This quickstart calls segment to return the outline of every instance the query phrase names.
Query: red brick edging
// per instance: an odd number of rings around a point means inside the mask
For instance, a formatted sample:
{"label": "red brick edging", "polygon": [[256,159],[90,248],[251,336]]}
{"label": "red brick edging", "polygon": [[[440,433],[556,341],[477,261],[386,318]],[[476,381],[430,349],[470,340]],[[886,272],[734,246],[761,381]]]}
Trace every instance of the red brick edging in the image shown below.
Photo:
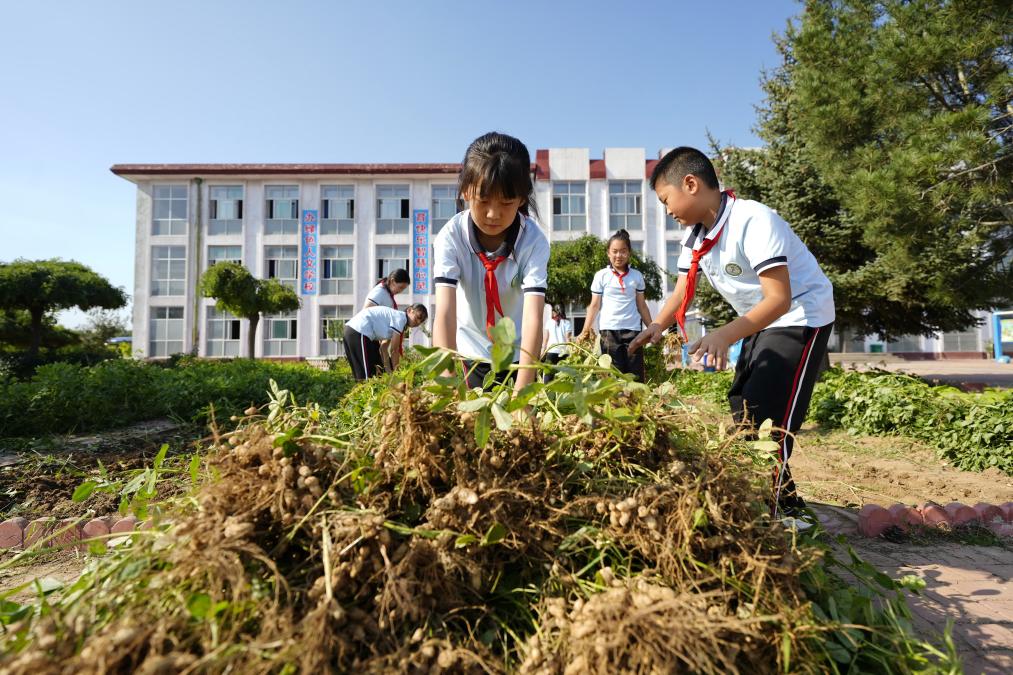
{"label": "red brick edging", "polygon": [[1013,501],[998,505],[979,503],[972,507],[955,501],[944,506],[930,502],[919,507],[896,503],[887,508],[873,504],[864,505],[859,513],[859,532],[866,537],[877,537],[891,527],[897,527],[905,531],[914,526],[937,527],[946,528],[962,525],[977,524],[988,528],[1001,537],[1013,537]]}
{"label": "red brick edging", "polygon": [[117,534],[125,534],[138,529],[148,529],[151,525],[132,516],[120,517],[106,516],[92,519],[86,522],[81,519],[69,518],[58,520],[52,517],[40,518],[30,521],[22,517],[16,517],[0,522],[0,549],[27,549],[41,541],[43,547],[63,547],[79,545],[92,539],[98,539]]}

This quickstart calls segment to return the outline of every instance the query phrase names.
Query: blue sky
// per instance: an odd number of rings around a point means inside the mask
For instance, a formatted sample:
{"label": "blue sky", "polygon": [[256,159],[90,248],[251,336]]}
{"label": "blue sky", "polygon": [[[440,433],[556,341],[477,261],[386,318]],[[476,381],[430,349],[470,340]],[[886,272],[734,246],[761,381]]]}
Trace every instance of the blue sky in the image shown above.
{"label": "blue sky", "polygon": [[[555,0],[494,2],[446,0],[326,2],[206,1],[55,2],[41,0],[4,4],[5,35],[0,48],[0,261],[57,257],[82,261],[129,291],[133,288],[134,186],[107,171],[112,164],[146,162],[395,162],[458,161],[472,138],[494,128],[520,137],[530,148],[588,146],[594,158],[607,146],[645,147],[650,158],[662,147],[705,144],[708,130],[723,143],[755,145],[755,106],[761,102],[760,73],[779,64],[772,39],[801,8],[795,0],[659,1],[620,2]],[[63,319],[71,326],[82,319],[72,313]]]}

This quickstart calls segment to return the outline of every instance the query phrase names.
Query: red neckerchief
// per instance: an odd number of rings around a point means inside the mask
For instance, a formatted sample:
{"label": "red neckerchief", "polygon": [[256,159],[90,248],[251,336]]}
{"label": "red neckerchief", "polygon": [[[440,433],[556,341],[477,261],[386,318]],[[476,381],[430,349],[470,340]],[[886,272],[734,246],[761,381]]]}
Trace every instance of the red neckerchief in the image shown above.
{"label": "red neckerchief", "polygon": [[508,256],[500,256],[490,259],[484,252],[476,252],[486,271],[484,282],[486,297],[486,323],[487,333],[490,333],[492,327],[495,323],[495,312],[499,312],[500,316],[504,316],[504,312],[501,306],[498,287],[498,283],[495,275],[495,271],[499,264],[506,260]]}
{"label": "red neckerchief", "polygon": [[630,271],[630,267],[628,264],[626,272],[622,273],[617,272],[615,268],[610,265],[609,269],[611,270],[613,274],[617,279],[620,285],[621,291],[625,292],[624,282],[623,281],[624,277],[628,275]]}
{"label": "red neckerchief", "polygon": [[[709,239],[705,238],[699,249],[693,251],[691,264],[687,276],[687,283],[685,295],[675,314],[675,318],[684,340],[689,341],[685,328],[685,319],[688,308],[695,294],[700,259],[716,245],[727,226],[727,217],[715,237]],[[727,190],[723,192],[730,198],[725,207],[729,212],[735,198],[734,191]]]}

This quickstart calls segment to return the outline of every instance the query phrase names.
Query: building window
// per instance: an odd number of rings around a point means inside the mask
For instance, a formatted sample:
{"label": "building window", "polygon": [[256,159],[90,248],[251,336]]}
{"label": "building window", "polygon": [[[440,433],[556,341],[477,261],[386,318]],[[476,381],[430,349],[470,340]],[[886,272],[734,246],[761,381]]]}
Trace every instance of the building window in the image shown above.
{"label": "building window", "polygon": [[155,185],[153,189],[153,216],[152,235],[186,235],[188,214],[187,201],[187,185],[182,184],[178,185]]}
{"label": "building window", "polygon": [[297,320],[295,312],[265,316],[264,337],[264,356],[295,356],[297,352]]}
{"label": "building window", "polygon": [[152,251],[152,281],[151,292],[152,296],[166,296],[185,295],[186,261],[185,246],[153,246]]}
{"label": "building window", "polygon": [[266,211],[265,234],[298,234],[299,228],[299,186],[267,186],[265,191],[266,199]]}
{"label": "building window", "polygon": [[663,212],[665,213],[665,230],[673,232],[677,231],[681,229],[681,225],[670,215],[663,209],[666,208],[662,205]]}
{"label": "building window", "polygon": [[354,186],[321,186],[321,210],[320,235],[354,234],[355,203],[354,194]]}
{"label": "building window", "polygon": [[408,234],[410,216],[409,187],[405,185],[377,185],[377,211],[376,234]]}
{"label": "building window", "polygon": [[979,344],[979,331],[976,327],[969,330],[944,333],[942,336],[942,349],[946,352],[978,352],[982,350]]}
{"label": "building window", "polygon": [[434,237],[448,221],[458,212],[457,205],[457,185],[432,185],[432,192],[431,223],[431,232]]}
{"label": "building window", "polygon": [[221,311],[211,305],[207,308],[206,357],[235,357],[240,355],[240,320],[230,313]]}
{"label": "building window", "polygon": [[384,278],[393,271],[399,268],[409,270],[409,246],[385,245],[376,246],[377,268],[377,274],[378,278]]}
{"label": "building window", "polygon": [[353,284],[354,246],[323,246],[320,250],[321,281],[320,294],[350,294],[354,293]]}
{"label": "building window", "polygon": [[266,278],[277,279],[294,290],[297,290],[298,274],[298,246],[266,246],[265,251],[265,262]]}
{"label": "building window", "polygon": [[[678,262],[681,252],[681,246],[680,242],[672,241],[666,242],[666,256],[665,267],[666,271],[677,279],[678,275]],[[670,293],[674,289],[676,282],[666,276],[666,285]]]}
{"label": "building window", "polygon": [[636,230],[642,230],[642,217],[641,213],[642,197],[642,182],[635,181],[609,181],[609,224],[610,230],[615,231],[619,229]]}
{"label": "building window", "polygon": [[242,264],[242,246],[219,246],[213,245],[208,247],[208,254],[207,258],[208,268],[219,262],[233,262],[238,264]]}
{"label": "building window", "polygon": [[209,235],[242,235],[243,206],[243,186],[211,186],[209,194],[209,218],[208,231]]}
{"label": "building window", "polygon": [[644,251],[645,244],[643,240],[635,239],[631,239],[631,252],[635,253],[641,261],[645,260],[645,256]]}
{"label": "building window", "polygon": [[344,352],[342,339],[345,322],[354,315],[353,307],[349,305],[341,305],[337,306],[320,306],[320,332],[319,339],[320,345],[319,352],[321,356],[343,356]]}
{"label": "building window", "polygon": [[553,229],[561,231],[581,231],[586,229],[586,207],[585,184],[582,180],[578,182],[554,182],[552,206],[553,212]]}
{"label": "building window", "polygon": [[155,307],[151,309],[150,330],[150,340],[149,357],[166,357],[183,351],[183,344],[184,324],[182,307]]}
{"label": "building window", "polygon": [[894,353],[904,353],[919,352],[923,351],[922,346],[922,337],[919,335],[904,335],[895,340],[888,342],[886,346],[887,352]]}

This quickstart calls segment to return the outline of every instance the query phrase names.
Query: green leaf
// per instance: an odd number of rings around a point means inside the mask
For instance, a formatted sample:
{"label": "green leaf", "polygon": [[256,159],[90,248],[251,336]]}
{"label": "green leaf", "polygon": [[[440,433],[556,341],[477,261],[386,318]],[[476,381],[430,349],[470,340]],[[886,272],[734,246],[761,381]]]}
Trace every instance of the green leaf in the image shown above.
{"label": "green leaf", "polygon": [[517,337],[516,328],[513,320],[509,317],[502,317],[492,328],[490,332],[492,337],[493,345],[499,344],[510,345],[511,352]]}
{"label": "green leaf", "polygon": [[153,465],[156,470],[161,468],[166,456],[169,449],[169,445],[165,442],[160,448],[154,460]]}
{"label": "green leaf", "polygon": [[189,464],[189,473],[192,484],[196,485],[199,479],[200,457],[197,453],[194,453]]}
{"label": "green leaf", "polygon": [[475,422],[475,432],[476,446],[479,448],[485,448],[489,440],[491,432],[491,415],[489,407],[485,407],[480,412]]}
{"label": "green leaf", "polygon": [[206,618],[211,607],[211,599],[209,595],[204,593],[191,593],[186,602],[186,606],[192,617],[201,621]]}
{"label": "green leaf", "polygon": [[787,673],[791,671],[790,665],[792,648],[791,647],[791,639],[789,633],[786,632],[782,634],[781,647],[781,652],[784,672]]}
{"label": "green leaf", "polygon": [[479,542],[479,538],[474,535],[468,534],[460,535],[455,539],[455,548],[462,548]]}
{"label": "green leaf", "polygon": [[497,373],[506,370],[513,363],[514,347],[513,343],[494,343],[490,351],[490,356],[492,363],[492,370]]}
{"label": "green leaf", "polygon": [[460,402],[457,406],[459,411],[464,412],[476,412],[490,405],[493,400],[488,397],[481,396],[476,398]]}
{"label": "green leaf", "polygon": [[85,500],[94,492],[97,487],[97,483],[94,481],[86,481],[79,485],[74,491],[72,495],[72,502],[81,502]]}
{"label": "green leaf", "polygon": [[778,443],[770,440],[759,440],[752,443],[753,448],[759,451],[770,453],[776,453],[779,451],[780,447]]}
{"label": "green leaf", "polygon": [[513,423],[513,420],[510,414],[501,406],[497,403],[493,403],[491,407],[492,413],[495,419],[497,428],[502,431],[506,431],[510,429]]}
{"label": "green leaf", "polygon": [[505,526],[498,522],[495,522],[484,535],[481,542],[481,546],[487,546],[499,543],[505,539],[509,532]]}
{"label": "green leaf", "polygon": [[597,362],[599,367],[606,369],[611,368],[613,363],[612,358],[609,354],[605,353],[599,356]]}
{"label": "green leaf", "polygon": [[698,507],[694,512],[692,529],[694,530],[706,526],[709,522],[706,509],[702,507]]}

